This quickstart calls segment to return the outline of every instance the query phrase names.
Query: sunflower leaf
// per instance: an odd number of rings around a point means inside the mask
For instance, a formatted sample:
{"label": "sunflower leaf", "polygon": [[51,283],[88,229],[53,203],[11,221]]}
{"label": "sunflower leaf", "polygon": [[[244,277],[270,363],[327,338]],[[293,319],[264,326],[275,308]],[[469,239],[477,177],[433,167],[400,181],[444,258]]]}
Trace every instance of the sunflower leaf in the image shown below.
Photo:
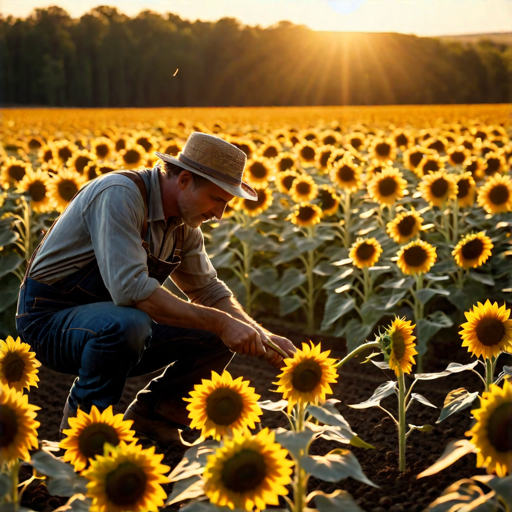
{"label": "sunflower leaf", "polygon": [[436,423],[440,423],[453,414],[471,406],[478,395],[478,392],[471,393],[464,388],[459,388],[449,392],[445,399],[444,404],[439,417]]}
{"label": "sunflower leaf", "polygon": [[18,268],[24,261],[24,259],[14,253],[11,253],[1,257],[0,260],[0,278],[12,272]]}
{"label": "sunflower leaf", "polygon": [[475,446],[468,439],[462,439],[460,440],[454,441],[448,444],[443,453],[440,457],[434,464],[418,475],[418,479],[435,474],[449,466],[468,453],[473,453],[475,450]]}
{"label": "sunflower leaf", "polygon": [[296,459],[300,458],[302,453],[306,453],[309,445],[312,440],[319,434],[309,429],[307,429],[301,432],[295,432],[280,428],[275,431],[276,441],[280,444]]}
{"label": "sunflower leaf", "polygon": [[279,302],[280,308],[279,313],[281,317],[288,315],[297,310],[303,303],[303,299],[297,295],[289,295],[291,296],[280,297]]}
{"label": "sunflower leaf", "polygon": [[428,288],[424,288],[415,292],[417,298],[422,305],[425,305],[433,296],[438,295],[448,296],[451,294],[448,290]]}
{"label": "sunflower leaf", "polygon": [[422,395],[417,393],[412,393],[411,396],[411,400],[415,400],[423,404],[424,405],[434,408],[438,408],[427,399]]}
{"label": "sunflower leaf", "polygon": [[359,507],[350,494],[346,491],[339,489],[330,494],[326,494],[321,491],[314,491],[307,496],[306,501],[307,502],[314,498],[315,505],[319,512],[338,512],[342,510],[345,512],[363,512],[363,510]]}
{"label": "sunflower leaf", "polygon": [[0,500],[4,500],[2,499],[11,492],[12,484],[12,479],[8,474],[4,473],[0,473]]}
{"label": "sunflower leaf", "polygon": [[437,311],[429,316],[428,319],[420,319],[417,324],[418,336],[417,350],[420,355],[424,355],[427,350],[427,343],[440,329],[450,327],[453,325],[453,321],[441,311]]}
{"label": "sunflower leaf", "polygon": [[482,273],[477,272],[471,269],[469,272],[469,277],[473,280],[488,286],[494,286],[495,282],[494,278],[490,275]]}
{"label": "sunflower leaf", "polygon": [[275,288],[274,294],[278,297],[282,297],[288,295],[292,291],[305,282],[307,278],[305,274],[298,269],[292,267],[285,270],[282,277],[279,282]]}
{"label": "sunflower leaf", "polygon": [[252,283],[263,291],[268,293],[273,294],[276,287],[276,283],[278,282],[278,276],[276,268],[272,267],[265,267],[261,268],[255,268],[250,271],[250,278]]}
{"label": "sunflower leaf", "polygon": [[444,371],[435,373],[423,373],[415,374],[413,378],[420,380],[433,380],[447,376],[451,374],[458,373],[463,371],[470,370],[474,369],[478,364],[478,360],[474,361],[474,362],[463,365],[459,363],[450,363]]}
{"label": "sunflower leaf", "polygon": [[356,409],[365,409],[371,407],[379,406],[381,401],[385,398],[395,393],[397,383],[394,381],[388,381],[378,386],[373,394],[369,399],[358,404],[346,404],[350,407]]}
{"label": "sunflower leaf", "polygon": [[510,511],[512,508],[512,476],[503,477],[501,478],[494,475],[479,475],[472,478],[483,483],[495,491],[503,500],[507,506]]}
{"label": "sunflower leaf", "polygon": [[284,410],[287,406],[288,405],[288,401],[283,399],[284,400],[279,400],[278,402],[274,402],[270,400],[266,400],[257,402],[257,403],[261,409],[272,411],[280,411]]}
{"label": "sunflower leaf", "polygon": [[201,476],[196,475],[185,479],[177,481],[173,486],[173,490],[166,502],[166,506],[183,501],[184,500],[197,498],[204,495],[204,482]]}
{"label": "sunflower leaf", "polygon": [[15,242],[19,237],[19,235],[17,232],[9,230],[5,230],[0,232],[0,249],[10,244]]}
{"label": "sunflower leaf", "polygon": [[178,464],[171,472],[168,477],[170,481],[176,481],[200,474],[204,471],[208,455],[212,454],[219,446],[219,442],[210,440],[189,448],[185,453],[182,459]]}
{"label": "sunflower leaf", "polygon": [[408,290],[414,283],[414,278],[410,277],[404,277],[397,280],[392,280],[384,283],[380,285],[379,286],[383,288],[402,289]]}
{"label": "sunflower leaf", "polygon": [[307,406],[306,411],[323,424],[339,427],[343,432],[350,440],[355,434],[352,430],[349,424],[342,415],[338,412],[334,413],[324,408],[324,407],[311,404]]}
{"label": "sunflower leaf", "polygon": [[350,352],[359,346],[363,344],[372,331],[372,325],[366,325],[360,322],[356,319],[351,319],[345,326],[344,332],[347,342],[347,350]]}
{"label": "sunflower leaf", "polygon": [[337,320],[355,308],[354,298],[345,296],[341,294],[329,293],[325,307],[323,321],[322,319],[321,330],[325,331]]}
{"label": "sunflower leaf", "polygon": [[90,510],[92,503],[92,499],[81,494],[76,494],[70,498],[63,506],[57,508],[54,512],[87,512]]}

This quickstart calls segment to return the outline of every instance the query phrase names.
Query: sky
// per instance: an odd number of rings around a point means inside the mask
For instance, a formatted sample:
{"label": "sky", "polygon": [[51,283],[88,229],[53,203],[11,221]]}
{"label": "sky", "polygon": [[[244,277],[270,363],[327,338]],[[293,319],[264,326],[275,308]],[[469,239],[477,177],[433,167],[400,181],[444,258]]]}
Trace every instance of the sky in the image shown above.
{"label": "sky", "polygon": [[215,21],[223,17],[234,17],[247,25],[267,27],[283,20],[304,25],[314,30],[329,31],[395,32],[424,36],[453,35],[504,32],[512,32],[512,0],[0,0],[0,14],[26,17],[34,8],[57,5],[67,10],[72,17],[78,17],[98,5],[114,6],[127,15],[133,16],[146,9],[161,13],[172,12],[187,20]]}

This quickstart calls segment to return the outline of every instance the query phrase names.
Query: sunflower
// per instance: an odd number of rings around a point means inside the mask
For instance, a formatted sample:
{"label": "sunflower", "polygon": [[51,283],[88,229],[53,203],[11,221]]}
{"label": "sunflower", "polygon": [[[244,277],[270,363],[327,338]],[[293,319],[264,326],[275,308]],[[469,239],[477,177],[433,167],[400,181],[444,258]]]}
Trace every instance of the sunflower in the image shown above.
{"label": "sunflower", "polygon": [[314,162],[316,158],[317,152],[317,145],[311,141],[307,141],[300,145],[297,151],[300,159],[303,163],[310,164]]}
{"label": "sunflower", "polygon": [[298,165],[297,157],[291,153],[285,152],[279,155],[274,162],[276,169],[279,173],[287,171],[297,167]]}
{"label": "sunflower", "polygon": [[484,185],[478,189],[477,201],[479,206],[483,207],[486,212],[493,214],[510,211],[512,211],[512,179],[508,176],[504,176],[496,173],[495,175],[488,178]]}
{"label": "sunflower", "polygon": [[327,169],[331,169],[336,166],[337,163],[344,159],[349,159],[353,156],[351,152],[345,149],[341,148],[335,148],[331,153],[331,154],[328,159],[327,164]]}
{"label": "sunflower", "polygon": [[[98,137],[91,142],[91,152],[95,155],[97,159],[102,160],[113,157],[116,151],[119,151],[126,148],[124,147],[117,149],[115,143],[111,139],[104,137]],[[122,139],[126,143],[126,139]]]}
{"label": "sunflower", "polygon": [[72,142],[68,140],[60,140],[52,142],[54,158],[62,164],[67,164],[68,160],[72,157],[74,153],[78,151],[78,147]]}
{"label": "sunflower", "polygon": [[50,144],[43,144],[43,146],[38,150],[38,154],[37,156],[39,161],[46,163],[52,162],[55,158],[54,149],[52,145]]}
{"label": "sunflower", "polygon": [[391,205],[404,196],[407,184],[406,180],[402,178],[402,173],[396,169],[391,167],[387,167],[381,172],[375,175],[368,184],[368,192],[371,198],[376,202],[380,204]]}
{"label": "sunflower", "polygon": [[416,169],[423,159],[425,155],[434,154],[433,150],[429,150],[425,147],[416,145],[415,147],[410,148],[403,153],[403,161],[406,168],[412,171],[416,172]]}
{"label": "sunflower", "polygon": [[471,156],[467,163],[463,166],[464,172],[470,172],[475,179],[479,179],[483,178],[484,174],[484,164],[481,158],[475,156]]}
{"label": "sunflower", "polygon": [[275,182],[277,187],[280,192],[285,194],[289,194],[293,183],[299,176],[298,172],[292,169],[277,174]]}
{"label": "sunflower", "polygon": [[19,337],[15,340],[9,335],[6,340],[0,340],[0,382],[20,392],[25,388],[29,390],[31,386],[38,387],[37,383],[40,379],[37,375],[41,363],[36,359],[35,354],[27,343],[21,342]]}
{"label": "sunflower", "polygon": [[485,176],[491,176],[497,173],[504,173],[508,168],[506,160],[502,154],[495,152],[488,152],[483,163],[483,172]]}
{"label": "sunflower", "polygon": [[1,184],[2,182],[5,189],[10,185],[17,185],[25,176],[32,168],[31,163],[20,160],[14,157],[8,157],[3,164],[0,170]]}
{"label": "sunflower", "polygon": [[284,399],[288,400],[288,411],[297,403],[303,406],[310,403],[324,402],[328,393],[333,393],[330,384],[337,382],[338,375],[334,366],[335,359],[328,358],[330,351],[321,352],[321,344],[315,345],[310,341],[310,345],[303,343],[302,350],[298,349],[294,354],[293,358],[285,358],[284,362],[286,366],[278,376],[279,380],[275,384],[279,386],[276,391],[282,393]]}
{"label": "sunflower", "polygon": [[303,174],[294,180],[290,189],[290,195],[294,201],[298,203],[303,202],[307,202],[313,200],[317,195],[318,191],[318,187],[312,178],[308,174]]}
{"label": "sunflower", "polygon": [[421,178],[430,173],[434,173],[443,170],[444,166],[443,162],[437,154],[433,154],[431,155],[425,155],[418,165],[414,170],[415,174],[420,178]]}
{"label": "sunflower", "polygon": [[43,138],[37,135],[33,135],[27,139],[27,146],[29,151],[39,150],[45,143]]}
{"label": "sunflower", "polygon": [[411,374],[412,366],[416,363],[413,356],[419,353],[416,351],[414,341],[416,337],[412,335],[413,330],[415,326],[409,321],[395,317],[391,325],[386,330],[385,334],[379,338],[384,356],[391,369],[394,370],[397,377],[399,376],[401,371],[405,374]]}
{"label": "sunflower", "polygon": [[253,154],[255,154],[257,150],[256,144],[252,141],[248,139],[244,139],[237,137],[228,137],[228,141],[246,154],[247,158],[251,158]]}
{"label": "sunflower", "polygon": [[334,164],[330,172],[331,181],[339,187],[350,192],[358,190],[360,186],[361,182],[360,178],[361,172],[360,166],[354,164],[350,158],[343,158],[343,159]]}
{"label": "sunflower", "polygon": [[499,307],[497,302],[492,304],[487,300],[484,305],[479,302],[468,312],[464,312],[467,322],[462,324],[460,334],[463,340],[462,346],[468,347],[468,351],[477,357],[481,355],[485,358],[497,357],[502,352],[508,352],[512,351],[512,320],[509,320],[510,310],[506,309],[505,305]]}
{"label": "sunflower", "polygon": [[397,254],[398,258],[397,265],[403,273],[408,275],[423,272],[428,272],[435,262],[437,257],[435,247],[421,240],[416,240],[401,248]]}
{"label": "sunflower", "polygon": [[43,213],[50,210],[50,198],[48,192],[48,187],[50,180],[48,173],[40,169],[36,171],[28,170],[23,179],[18,184],[17,191],[27,195],[30,197],[30,204],[33,210],[38,213]]}
{"label": "sunflower", "polygon": [[68,169],[64,169],[49,182],[48,189],[51,201],[58,212],[62,212],[70,201],[86,181],[86,176],[82,176],[76,172]]}
{"label": "sunflower", "polygon": [[445,137],[439,136],[437,136],[439,137],[434,137],[429,139],[424,142],[424,145],[429,149],[435,150],[438,153],[444,153],[449,144]]}
{"label": "sunflower", "polygon": [[336,132],[332,130],[327,130],[321,133],[320,133],[318,137],[320,145],[327,146],[333,146],[339,143],[341,139],[340,135]]}
{"label": "sunflower", "polygon": [[395,143],[397,147],[402,149],[406,149],[412,146],[414,142],[413,138],[410,134],[405,131],[400,129],[396,129],[391,136]]}
{"label": "sunflower", "polygon": [[223,446],[212,455],[208,456],[207,463],[204,473],[204,487],[205,493],[214,505],[225,506],[234,509],[252,511],[255,507],[259,510],[266,510],[268,505],[279,505],[279,497],[289,494],[286,488],[291,482],[293,462],[287,458],[288,452],[275,441],[275,433],[266,428],[254,435],[247,431],[237,433],[230,439],[225,439]]}
{"label": "sunflower", "polygon": [[142,131],[135,134],[133,138],[135,143],[142,147],[146,153],[148,153],[157,148],[157,142],[154,136],[149,133],[150,132]]}
{"label": "sunflower", "polygon": [[124,511],[139,512],[157,512],[163,506],[167,495],[161,485],[168,483],[168,478],[163,475],[169,471],[171,467],[161,464],[164,454],[155,454],[155,446],[145,450],[134,442],[127,444],[122,442],[117,446],[106,445],[104,455],[98,455],[91,463],[90,467],[81,474],[89,480],[87,496],[92,498],[91,512],[120,512]]}
{"label": "sunflower", "polygon": [[471,154],[469,150],[462,145],[454,147],[450,148],[447,152],[448,161],[451,165],[455,167],[459,166],[463,166],[471,161]]}
{"label": "sunflower", "polygon": [[317,197],[320,203],[319,205],[322,211],[322,214],[325,216],[333,215],[337,212],[340,202],[340,197],[336,193],[335,189],[329,185],[323,185],[319,188]]}
{"label": "sunflower", "polygon": [[280,143],[276,140],[269,142],[261,145],[258,150],[258,154],[265,158],[277,158],[282,151],[282,147]]}
{"label": "sunflower", "polygon": [[81,174],[83,174],[86,167],[96,160],[96,158],[94,154],[87,150],[81,150],[76,152],[75,152],[66,165],[71,169]]}
{"label": "sunflower", "polygon": [[176,157],[183,148],[183,144],[175,140],[171,140],[169,141],[164,141],[161,145],[161,152],[165,154],[168,154]]}
{"label": "sunflower", "polygon": [[375,265],[379,259],[383,251],[379,242],[374,238],[364,240],[359,239],[353,244],[350,250],[349,255],[355,265],[359,268],[371,267]]}
{"label": "sunflower", "polygon": [[365,145],[366,145],[367,139],[365,134],[361,132],[353,132],[345,137],[345,139],[349,145],[353,147],[354,149],[358,151],[364,149]]}
{"label": "sunflower", "polygon": [[135,440],[134,436],[135,432],[130,430],[133,420],[123,420],[123,414],[113,415],[111,406],[101,413],[93,404],[90,414],[78,409],[76,418],[69,418],[70,428],[63,431],[68,437],[60,442],[60,447],[66,451],[64,455],[63,460],[71,463],[77,472],[82,471],[88,464],[90,460],[103,453],[105,442],[115,447],[121,442],[131,442]]}
{"label": "sunflower", "polygon": [[190,427],[200,429],[204,437],[211,435],[217,440],[231,431],[237,431],[249,428],[255,428],[255,424],[260,421],[259,416],[263,414],[256,401],[261,397],[254,393],[254,388],[249,386],[249,382],[240,377],[234,380],[229,372],[225,371],[220,375],[213,371],[211,380],[203,379],[201,384],[196,384],[190,394],[190,398],[183,399],[190,403],[187,407],[191,421]]}
{"label": "sunflower", "polygon": [[250,184],[256,188],[264,188],[268,186],[269,181],[273,179],[274,173],[274,168],[270,166],[265,158],[258,157],[254,157],[246,163],[244,175],[248,180]]}
{"label": "sunflower", "polygon": [[331,145],[326,145],[318,149],[316,155],[315,160],[315,164],[317,168],[321,171],[326,171],[328,168],[328,163],[330,158],[332,154],[335,150],[335,147]]}
{"label": "sunflower", "polygon": [[457,265],[465,269],[478,267],[484,264],[491,255],[491,250],[493,246],[491,239],[482,232],[478,233],[472,234],[466,236],[460,241],[452,252]]}
{"label": "sunflower", "polygon": [[384,163],[390,163],[396,159],[396,142],[392,139],[387,139],[375,138],[372,142],[369,152],[372,158]]}
{"label": "sunflower", "polygon": [[142,165],[145,159],[145,152],[143,148],[139,145],[131,141],[126,143],[125,148],[119,151],[120,158],[119,158],[117,163],[125,169],[136,169]]}
{"label": "sunflower", "polygon": [[309,142],[310,141],[317,141],[319,135],[317,129],[308,128],[306,129],[301,131],[299,135],[302,139]]}
{"label": "sunflower", "polygon": [[456,176],[456,181],[458,189],[457,196],[458,203],[459,207],[464,207],[473,206],[476,192],[476,186],[474,178],[470,172],[466,172]]}
{"label": "sunflower", "polygon": [[5,462],[9,462],[21,459],[26,461],[30,460],[29,450],[38,447],[37,434],[37,429],[40,425],[39,421],[35,421],[36,413],[40,408],[34,405],[28,404],[28,396],[21,393],[4,385],[0,381],[0,461]]}
{"label": "sunflower", "polygon": [[263,189],[256,189],[258,197],[256,201],[246,199],[242,199],[238,202],[236,204],[237,209],[242,209],[248,216],[255,217],[262,213],[271,205],[273,201],[273,197],[272,192],[268,187]]}
{"label": "sunflower", "polygon": [[320,207],[314,204],[305,203],[295,204],[293,211],[288,218],[286,219],[299,226],[306,227],[312,226],[320,222],[323,215],[322,211]]}
{"label": "sunflower", "polygon": [[376,161],[369,166],[365,169],[365,177],[367,182],[369,183],[375,176],[380,174],[385,168],[387,168],[385,164],[382,164],[377,161]]}
{"label": "sunflower", "polygon": [[454,176],[443,171],[437,171],[429,174],[423,177],[418,187],[418,189],[424,199],[434,206],[441,207],[447,201],[456,197],[457,196],[458,188]]}
{"label": "sunflower", "polygon": [[422,228],[422,224],[423,220],[419,213],[413,209],[412,210],[401,213],[393,220],[387,224],[387,234],[398,244],[402,244],[406,243],[418,235]]}
{"label": "sunflower", "polygon": [[488,391],[483,393],[480,402],[480,407],[472,411],[476,422],[469,431],[465,433],[466,437],[472,436],[471,441],[477,449],[477,468],[485,467],[489,475],[494,472],[500,477],[504,477],[512,471],[512,384],[506,379],[502,388],[495,384],[491,384]]}

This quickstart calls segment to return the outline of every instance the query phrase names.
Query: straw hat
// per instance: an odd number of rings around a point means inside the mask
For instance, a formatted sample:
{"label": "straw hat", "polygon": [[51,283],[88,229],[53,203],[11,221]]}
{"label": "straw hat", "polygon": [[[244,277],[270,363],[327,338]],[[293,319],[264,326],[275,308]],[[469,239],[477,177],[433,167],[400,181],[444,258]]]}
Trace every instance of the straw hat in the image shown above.
{"label": "straw hat", "polygon": [[246,162],[246,154],[235,146],[218,137],[194,131],[189,137],[185,145],[177,158],[171,155],[155,152],[155,155],[164,161],[174,164],[184,169],[197,174],[211,181],[234,196],[252,200],[258,200],[257,192],[246,183],[242,181],[243,174]]}

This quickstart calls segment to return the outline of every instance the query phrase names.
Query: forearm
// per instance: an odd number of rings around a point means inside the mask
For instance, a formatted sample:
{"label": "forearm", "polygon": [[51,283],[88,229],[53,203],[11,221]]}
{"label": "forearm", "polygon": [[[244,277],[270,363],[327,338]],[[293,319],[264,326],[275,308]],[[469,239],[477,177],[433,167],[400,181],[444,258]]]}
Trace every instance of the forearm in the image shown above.
{"label": "forearm", "polygon": [[212,307],[223,312],[227,313],[233,317],[246,323],[252,326],[256,326],[261,329],[261,326],[249,315],[245,312],[243,308],[237,300],[233,297],[224,297],[215,303]]}
{"label": "forearm", "polygon": [[164,288],[160,287],[148,298],[135,304],[135,308],[145,312],[157,323],[178,327],[193,328],[200,328],[211,331],[219,336],[229,316],[229,311],[221,310],[187,302],[175,296]]}

